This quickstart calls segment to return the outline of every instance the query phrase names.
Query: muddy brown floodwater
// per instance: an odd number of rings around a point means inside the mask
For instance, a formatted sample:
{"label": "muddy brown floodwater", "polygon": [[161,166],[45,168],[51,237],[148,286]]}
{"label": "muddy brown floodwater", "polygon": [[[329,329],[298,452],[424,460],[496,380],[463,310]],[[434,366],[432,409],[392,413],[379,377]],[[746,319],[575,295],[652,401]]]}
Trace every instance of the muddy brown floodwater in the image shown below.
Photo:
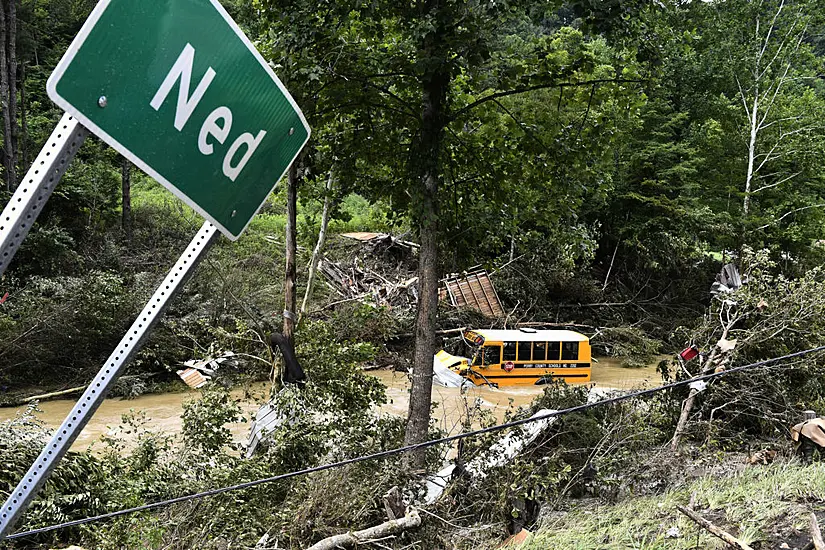
{"label": "muddy brown floodwater", "polygon": [[[509,386],[497,389],[486,386],[472,386],[463,392],[458,388],[447,388],[433,386],[433,401],[439,403],[433,415],[438,421],[440,428],[450,433],[458,433],[462,420],[467,417],[468,409],[477,407],[491,412],[500,423],[507,411],[529,404],[544,391],[542,386]],[[621,366],[621,360],[610,358],[600,358],[593,365],[590,385],[605,388],[630,389],[651,387],[661,383],[661,377],[655,369],[662,357],[641,368],[626,368]],[[382,411],[398,415],[407,415],[409,380],[405,373],[390,371],[374,371],[369,373],[379,378],[387,387],[388,403],[381,407]]]}
{"label": "muddy brown floodwater", "polygon": [[[198,398],[199,392],[193,390],[179,393],[151,394],[128,400],[118,398],[106,399],[73,445],[72,450],[84,450],[93,444],[93,449],[102,447],[100,437],[104,435],[118,435],[129,442],[130,435],[117,432],[117,427],[121,424],[123,415],[135,411],[142,411],[148,420],[147,429],[179,437],[182,427],[181,416],[183,402]],[[542,386],[510,387],[495,389],[484,387],[470,387],[462,394],[458,388],[433,387],[433,401],[438,403],[435,414],[441,428],[450,433],[457,432],[468,409],[477,406],[492,413],[499,422],[509,409],[528,404],[543,391]],[[642,368],[622,368],[618,360],[601,358],[593,366],[591,383],[598,387],[627,389],[649,387],[662,383],[656,369],[659,359]],[[409,380],[407,374],[391,371],[372,371],[368,374],[378,377],[387,387],[388,403],[381,407],[382,412],[399,415],[407,415]],[[77,400],[55,400],[40,403],[38,417],[50,429],[57,429]],[[261,382],[246,390],[238,389],[231,392],[249,418],[263,401],[268,385]],[[229,426],[235,440],[245,442],[249,428],[249,423],[237,423]],[[0,408],[0,422],[13,418],[27,408]]]}

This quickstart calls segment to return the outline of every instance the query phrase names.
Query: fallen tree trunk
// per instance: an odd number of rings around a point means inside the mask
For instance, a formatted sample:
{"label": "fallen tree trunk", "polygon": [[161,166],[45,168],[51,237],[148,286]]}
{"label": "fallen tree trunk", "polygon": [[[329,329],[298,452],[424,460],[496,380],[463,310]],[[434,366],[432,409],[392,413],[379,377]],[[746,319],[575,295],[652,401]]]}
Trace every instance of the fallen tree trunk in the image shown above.
{"label": "fallen tree trunk", "polygon": [[[671,448],[674,452],[678,449],[681,437],[685,430],[697,396],[700,390],[695,387],[691,387],[688,398],[683,402],[679,420],[671,441]],[[714,371],[717,366],[716,360],[719,349],[718,345],[715,345],[704,367],[701,372],[703,376],[709,374]],[[723,332],[722,338],[726,340],[728,333],[728,327]]]}
{"label": "fallen tree trunk", "polygon": [[39,401],[51,399],[62,396],[67,395],[78,392],[83,390],[87,387],[84,385],[50,393],[32,396],[20,400],[17,404],[26,404],[30,403],[34,401]]}
{"label": "fallen tree trunk", "polygon": [[405,530],[419,527],[421,523],[421,518],[416,510],[411,510],[405,517],[395,520],[391,520],[374,527],[358,531],[332,536],[324,539],[309,548],[309,550],[332,550],[366,543],[371,540],[380,539],[400,533]]}
{"label": "fallen tree trunk", "polygon": [[683,506],[677,504],[677,509],[699,525],[718,538],[719,538],[728,544],[742,550],[753,550],[753,548],[738,539],[729,533],[721,529],[709,521]]}

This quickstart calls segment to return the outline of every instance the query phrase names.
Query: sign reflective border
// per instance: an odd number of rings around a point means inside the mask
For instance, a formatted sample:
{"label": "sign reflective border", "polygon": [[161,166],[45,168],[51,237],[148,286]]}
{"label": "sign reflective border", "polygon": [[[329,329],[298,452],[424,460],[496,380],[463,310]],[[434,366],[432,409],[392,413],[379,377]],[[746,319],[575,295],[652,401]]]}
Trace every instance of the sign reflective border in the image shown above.
{"label": "sign reflective border", "polygon": [[233,240],[242,233],[310,137],[310,129],[300,109],[264,59],[216,0],[101,0],[46,84],[50,98],[91,131],[186,202]]}

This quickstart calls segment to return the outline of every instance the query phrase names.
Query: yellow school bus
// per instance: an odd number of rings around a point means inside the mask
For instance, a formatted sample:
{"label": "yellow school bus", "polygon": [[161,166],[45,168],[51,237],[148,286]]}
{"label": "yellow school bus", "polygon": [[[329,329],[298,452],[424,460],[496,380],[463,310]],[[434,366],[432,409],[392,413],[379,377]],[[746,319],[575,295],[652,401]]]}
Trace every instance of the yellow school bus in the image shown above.
{"label": "yellow school bus", "polygon": [[473,350],[472,359],[453,356],[441,350],[434,359],[442,365],[472,381],[476,385],[488,385],[500,386],[545,384],[555,380],[563,380],[569,383],[589,382],[591,377],[591,350],[588,337],[576,332],[567,330],[536,330],[524,328],[516,330],[468,330],[463,333],[464,342]]}

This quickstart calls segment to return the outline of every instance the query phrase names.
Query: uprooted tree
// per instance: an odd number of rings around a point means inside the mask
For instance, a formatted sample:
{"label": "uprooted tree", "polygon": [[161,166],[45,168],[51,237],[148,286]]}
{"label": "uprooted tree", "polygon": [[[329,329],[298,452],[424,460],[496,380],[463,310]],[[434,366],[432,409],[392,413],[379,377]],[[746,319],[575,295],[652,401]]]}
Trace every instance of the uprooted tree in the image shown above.
{"label": "uprooted tree", "polygon": [[[736,290],[716,295],[700,326],[693,332],[690,342],[705,351],[696,362],[683,365],[682,375],[692,376],[717,372],[731,366],[764,360],[818,346],[825,342],[825,272],[820,268],[814,268],[795,280],[775,273],[776,264],[770,259],[767,251],[752,252],[746,249],[743,256],[744,284]],[[687,428],[696,403],[703,400],[703,415],[710,421],[724,416],[732,429],[736,420],[750,418],[749,427],[784,425],[796,418],[787,414],[805,403],[817,399],[823,389],[819,375],[823,368],[821,355],[813,354],[715,380],[705,389],[700,386],[694,386],[682,405],[680,417],[671,444],[676,449]]]}

